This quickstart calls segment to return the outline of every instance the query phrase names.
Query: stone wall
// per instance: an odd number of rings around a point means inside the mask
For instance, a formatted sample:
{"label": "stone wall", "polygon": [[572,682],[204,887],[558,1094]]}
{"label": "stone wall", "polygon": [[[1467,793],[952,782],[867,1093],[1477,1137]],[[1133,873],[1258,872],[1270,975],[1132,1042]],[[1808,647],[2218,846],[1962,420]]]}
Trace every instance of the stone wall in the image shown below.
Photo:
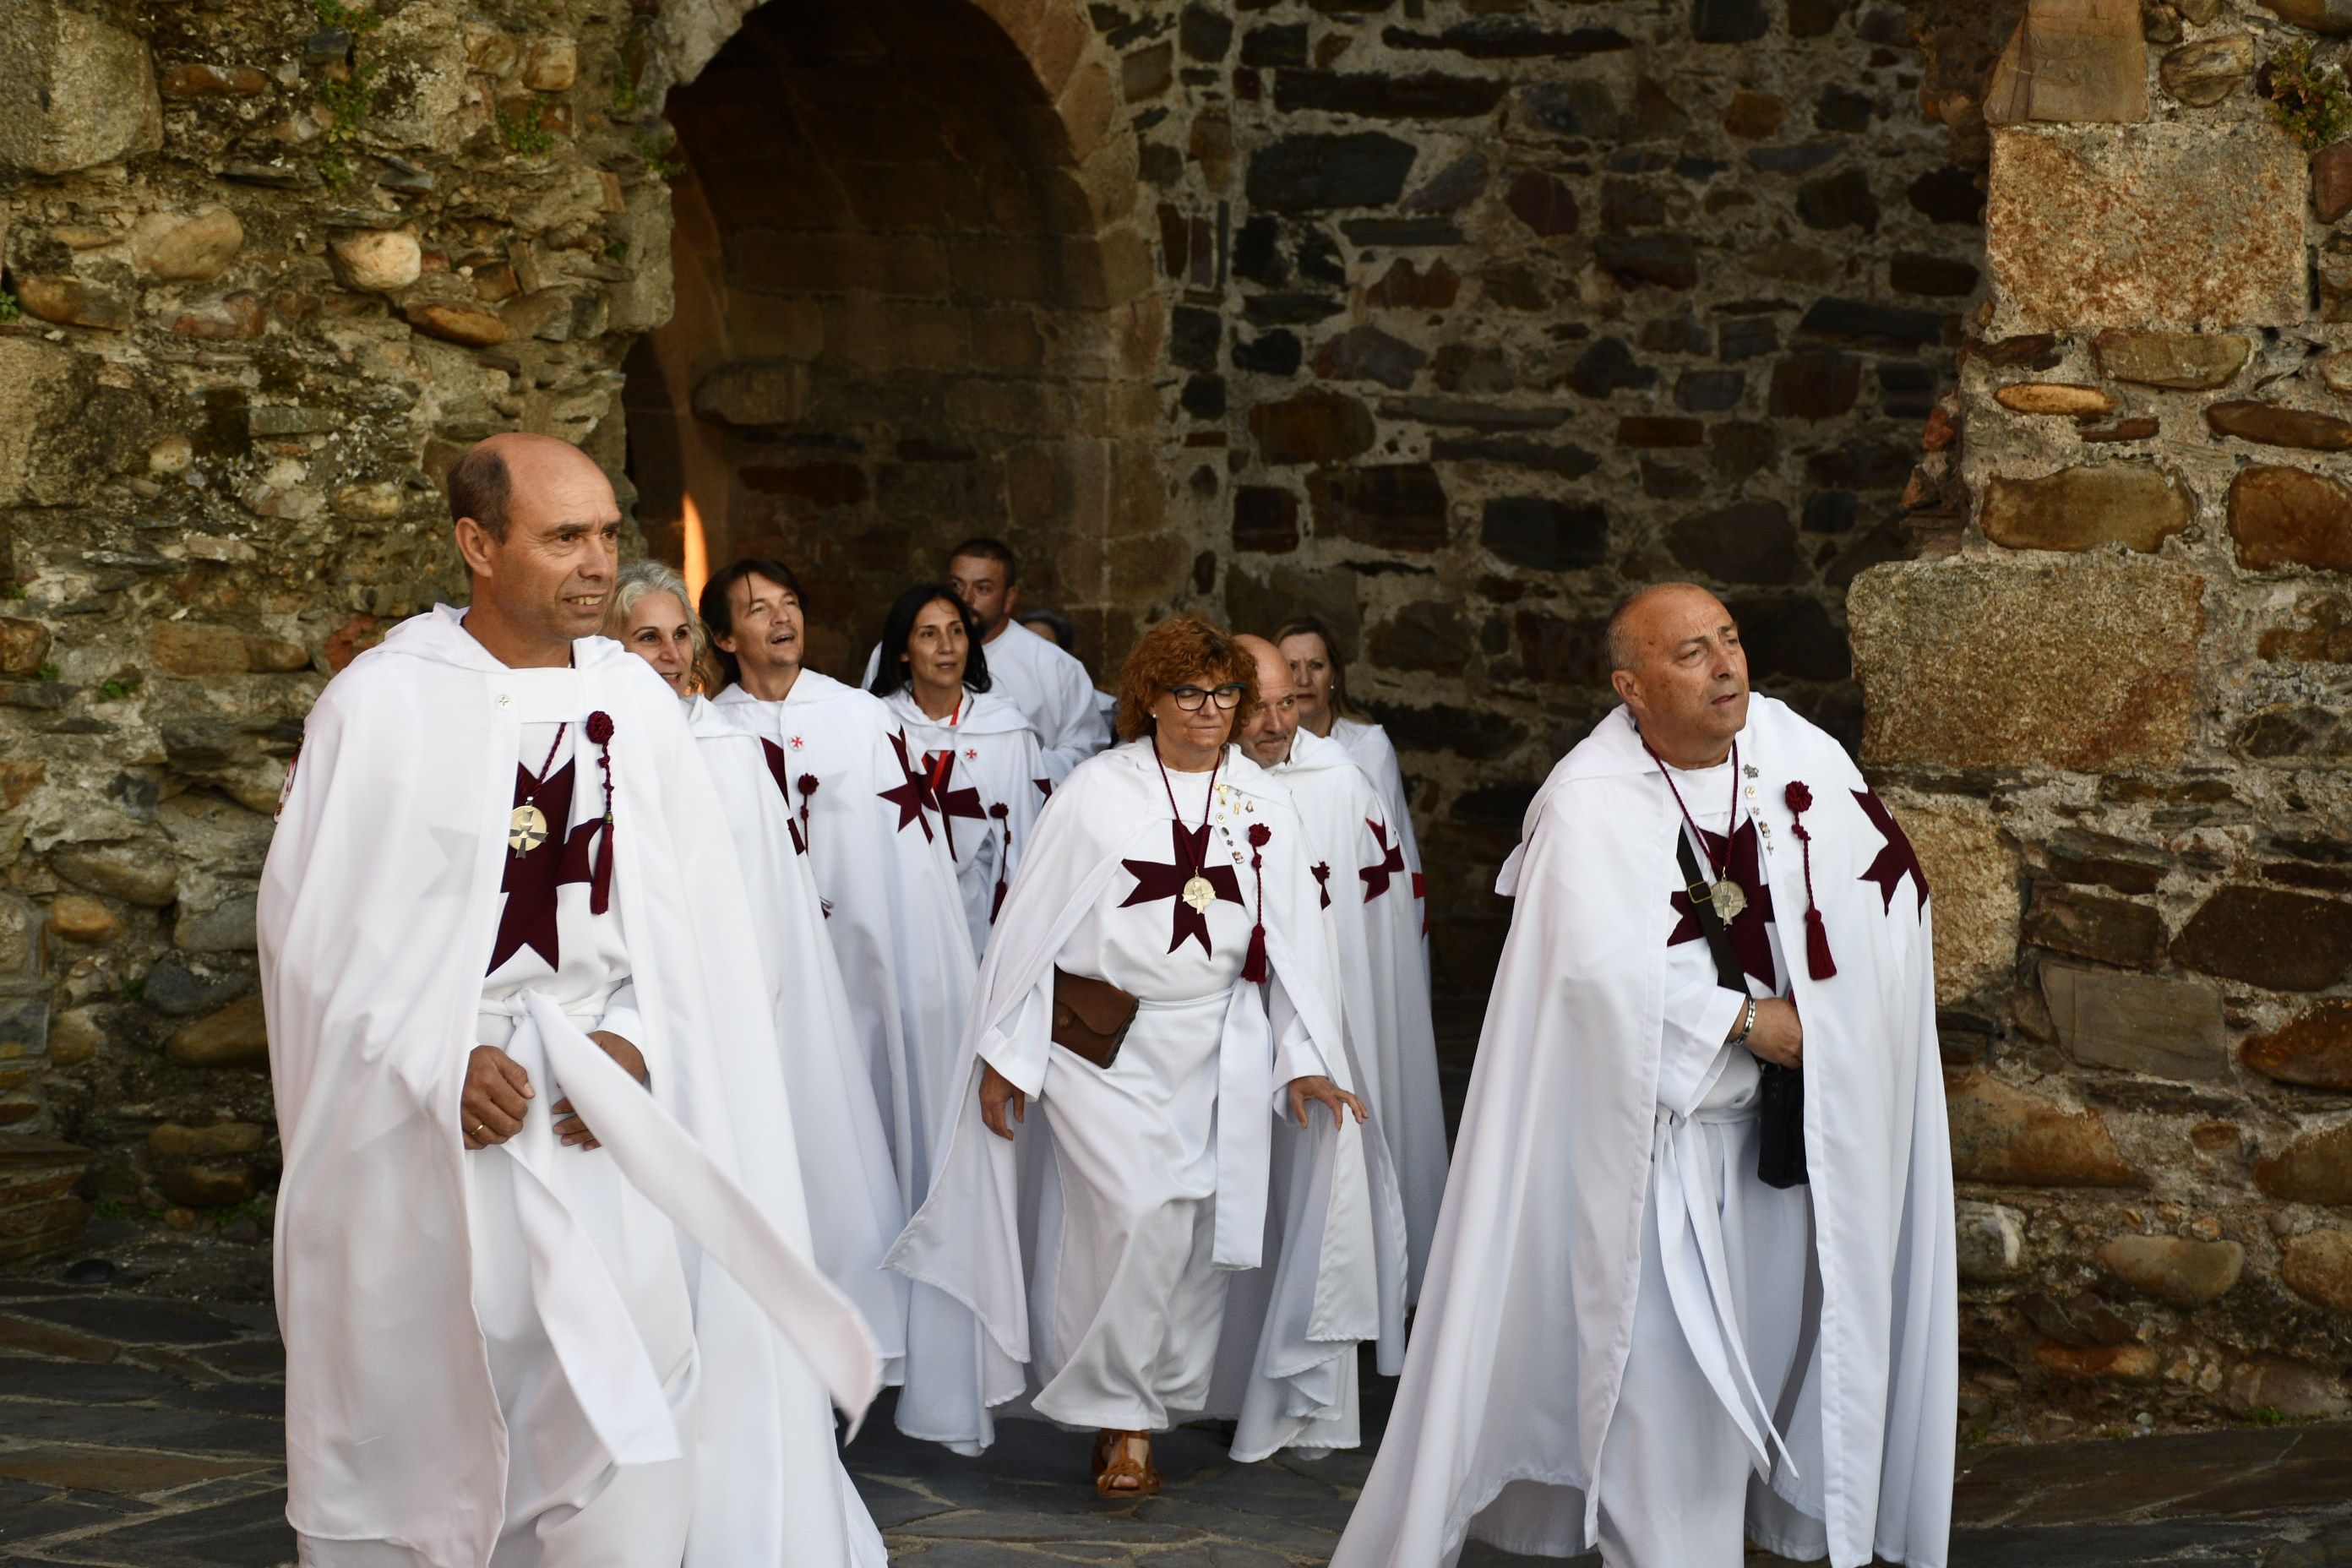
{"label": "stone wall", "polygon": [[2352,849],[2351,732],[2352,608],[2338,574],[2352,568],[2344,251],[2352,142],[2309,154],[2273,121],[2255,73],[2302,43],[2337,58],[2352,12],[2333,4],[2175,2],[1958,8],[1929,30],[1929,105],[1989,161],[1988,289],[1969,314],[1958,395],[1930,428],[1914,523],[1923,558],[1864,573],[1851,591],[1852,636],[1867,718],[1862,756],[1910,825],[1932,885],[1961,1213],[1969,1405],[1975,1422],[2041,1432],[2167,1423],[2222,1411],[2270,1418],[2344,1413],[2352,1344]]}
{"label": "stone wall", "polygon": [[[714,556],[771,547],[813,568],[822,658],[854,663],[879,595],[968,531],[1004,531],[1036,562],[1032,594],[1075,610],[1098,668],[1157,615],[1197,605],[1260,629],[1304,606],[1335,623],[1415,785],[1445,984],[1482,984],[1507,911],[1486,892],[1536,780],[1601,709],[1598,620],[1628,584],[1696,575],[1740,611],[1759,681],[1856,742],[1907,812],[1936,885],[1970,1275],[1971,1409],[1982,1422],[2326,1409],[2352,1357],[2347,968],[2352,837],[2340,775],[2352,605],[2325,574],[2349,565],[2335,344],[2352,270],[2326,224],[2352,196],[2343,148],[2307,166],[2257,98],[2253,69],[2306,33],[2223,0],[550,0],[16,1],[0,26],[0,1255],[61,1244],[89,1203],[257,1235],[277,1161],[253,973],[252,893],[283,763],[318,687],[393,619],[457,590],[436,484],[467,441],[515,426],[579,440],[644,507],[646,546],[677,557],[691,493]],[[2272,0],[2294,22],[2352,25],[2333,0]]]}

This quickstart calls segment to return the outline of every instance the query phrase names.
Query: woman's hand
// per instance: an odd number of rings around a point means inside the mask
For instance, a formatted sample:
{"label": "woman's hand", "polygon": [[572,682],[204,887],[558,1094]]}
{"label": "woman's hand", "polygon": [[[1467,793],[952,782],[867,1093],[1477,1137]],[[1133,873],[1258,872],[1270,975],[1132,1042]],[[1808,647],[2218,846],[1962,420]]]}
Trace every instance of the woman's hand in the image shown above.
{"label": "woman's hand", "polygon": [[1355,1095],[1340,1088],[1328,1076],[1301,1076],[1290,1081],[1287,1088],[1294,1115],[1302,1128],[1308,1125],[1307,1104],[1311,1101],[1324,1104],[1330,1110],[1336,1128],[1343,1126],[1342,1108],[1352,1110],[1358,1123],[1368,1120],[1368,1110]]}
{"label": "woman's hand", "polygon": [[990,1064],[983,1062],[983,1077],[978,1092],[983,1121],[990,1131],[1008,1141],[1015,1136],[1006,1119],[1006,1109],[1010,1106],[1013,1122],[1024,1122],[1026,1095]]}

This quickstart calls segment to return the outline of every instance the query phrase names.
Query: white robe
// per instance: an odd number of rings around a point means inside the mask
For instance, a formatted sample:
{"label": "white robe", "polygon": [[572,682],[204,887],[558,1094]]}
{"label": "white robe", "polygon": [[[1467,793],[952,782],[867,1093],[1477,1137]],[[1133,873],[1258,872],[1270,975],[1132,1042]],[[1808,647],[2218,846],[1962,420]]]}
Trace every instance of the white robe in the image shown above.
{"label": "white robe", "polygon": [[1382,725],[1336,715],[1328,739],[1339,744],[1371,781],[1383,802],[1386,821],[1401,842],[1407,868],[1413,879],[1415,897],[1424,896],[1424,867],[1410,808],[1410,797],[1403,780],[1397,753]]}
{"label": "white robe", "polygon": [[[1520,1552],[1572,1555],[1596,1544],[1630,1350],[1660,1315],[1639,1311],[1646,1237],[1655,1237],[1653,1162],[1677,1119],[1661,1109],[1675,845],[1682,816],[1621,708],[1563,760],[1537,797],[1497,889],[1518,900],[1491,1002],[1404,1375],[1380,1455],[1334,1560],[1335,1568],[1426,1568],[1453,1562],[1467,1534]],[[1740,742],[1741,763],[1758,768],[1755,816],[1773,844],[1764,869],[1783,920],[1808,908],[1807,876],[1784,790],[1793,781],[1810,788],[1811,876],[1837,973],[1820,980],[1800,961],[1790,980],[1805,1024],[1806,1137],[1820,1284],[1818,1431],[1791,1431],[1791,1449],[1816,1449],[1827,1553],[1842,1568],[1882,1557],[1935,1568],[1948,1552],[1957,1393],[1957,1302],[1950,1166],[1936,1037],[1928,911],[1908,846],[1835,742],[1776,701],[1757,696]],[[1680,1337],[1704,1361],[1731,1341],[1677,1311]],[[1729,1365],[1717,1356],[1705,1380],[1721,1407]],[[1738,1260],[1727,1258],[1721,1279],[1738,1321]],[[1752,1149],[1711,1157],[1752,1162]]]}
{"label": "white robe", "polygon": [[[1036,1394],[1038,1413],[1083,1425],[1127,1393],[1160,1425],[1204,1413],[1235,1416],[1234,1457],[1256,1459],[1287,1445],[1332,1447],[1357,1442],[1355,1345],[1380,1333],[1383,1303],[1402,1296],[1402,1219],[1385,1170],[1354,1121],[1336,1131],[1318,1108],[1307,1130],[1276,1133],[1288,1079],[1319,1071],[1349,1082],[1298,822],[1286,793],[1232,748],[1222,767],[1204,873],[1220,888],[1202,921],[1211,954],[1179,922],[1179,867],[1166,789],[1147,741],[1084,763],[1058,790],[1041,816],[986,959],[965,1045],[964,1095],[933,1194],[892,1253],[893,1266],[969,1306],[981,1330],[945,1340],[933,1364],[913,1340],[899,1422],[910,1433],[971,1450],[992,1440],[992,1410]],[[1147,1000],[1119,1059],[1107,1073],[1049,1041],[1052,975],[1056,963],[1109,977]],[[982,1059],[1033,1098],[1032,1116],[1013,1142],[987,1132],[976,1104]],[[1271,979],[1264,987],[1238,978],[1253,912],[1264,911]],[[1165,1295],[1137,1311],[1110,1282],[1121,1259]],[[1138,1393],[1121,1374],[1165,1354],[1165,1380]],[[1262,868],[1249,865],[1249,828],[1267,828]],[[1199,809],[1202,778],[1175,785],[1179,803]],[[1203,1269],[1227,1270],[1224,1300],[1215,1301]],[[1211,1335],[1217,1363],[1211,1387],[1201,1380]],[[1112,1342],[1123,1328],[1147,1339],[1139,1350]],[[1084,1250],[1110,1237],[1118,1259]]]}
{"label": "white robe", "polygon": [[[882,1542],[839,1462],[826,1394],[856,1415],[877,1384],[879,1356],[857,1313],[813,1266],[789,1110],[731,849],[675,698],[644,663],[602,637],[575,642],[572,669],[515,671],[493,659],[446,606],[405,622],[331,682],[310,712],[259,890],[260,959],[285,1164],[276,1225],[277,1297],[288,1352],[289,1514],[310,1563],[480,1568],[504,1529],[510,1444],[539,1446],[547,1430],[510,1430],[470,1277],[473,1166],[506,1163],[541,1339],[561,1364],[562,1421],[593,1427],[612,1486],[685,1456],[693,1465],[688,1568],[879,1563]],[[613,721],[613,739],[581,787],[599,795],[609,753],[613,816],[584,847],[606,857],[637,1045],[649,1067],[649,1092],[619,1069],[555,1001],[531,988],[500,999],[539,1094],[510,1145],[467,1152],[457,1109],[501,912],[509,815],[523,726],[599,712]],[[645,1274],[600,1243],[623,1182],[672,1226],[692,1318],[695,1399],[682,1403],[646,1334]],[[605,1145],[594,1154],[556,1147],[550,1107],[569,1094]]]}
{"label": "white robe", "polygon": [[[1357,1079],[1394,1171],[1408,1232],[1406,1301],[1416,1300],[1445,1181],[1447,1149],[1423,949],[1422,905],[1383,804],[1370,779],[1340,746],[1303,729],[1295,733],[1288,759],[1269,771],[1296,799],[1307,840],[1325,928],[1333,944],[1342,1019]],[[1401,1341],[1383,1344],[1383,1371],[1392,1375],[1402,1355]]]}
{"label": "white robe", "polygon": [[[1111,743],[1111,728],[1098,711],[1097,696],[1083,664],[1049,639],[1042,637],[1016,621],[1007,620],[983,647],[993,695],[1015,707],[1037,733],[1049,780],[1057,785],[1076,765]],[[861,681],[870,690],[881,654],[878,647],[869,654]]]}
{"label": "white robe", "polygon": [[929,1189],[933,1145],[953,1069],[976,965],[954,868],[930,813],[911,744],[879,699],[804,668],[782,703],[761,702],[732,685],[709,704],[711,718],[774,743],[793,782],[793,811],[825,906],[826,922],[883,1115],[904,1205],[911,1213]]}
{"label": "white robe", "polygon": [[776,742],[732,728],[698,697],[688,703],[689,720],[727,819],[745,878],[753,935],[761,958],[792,1102],[796,1146],[808,1201],[815,1261],[860,1310],[883,1352],[886,1381],[897,1382],[904,1352],[908,1283],[882,1264],[907,1215],[863,1043],[827,929],[822,900],[786,793],[791,774]]}
{"label": "white robe", "polygon": [[984,952],[992,925],[1038,812],[1053,788],[1034,731],[1019,710],[990,693],[966,693],[958,710],[947,720],[932,720],[903,688],[884,701],[908,738],[910,755],[923,773],[934,821],[954,861],[974,951]]}

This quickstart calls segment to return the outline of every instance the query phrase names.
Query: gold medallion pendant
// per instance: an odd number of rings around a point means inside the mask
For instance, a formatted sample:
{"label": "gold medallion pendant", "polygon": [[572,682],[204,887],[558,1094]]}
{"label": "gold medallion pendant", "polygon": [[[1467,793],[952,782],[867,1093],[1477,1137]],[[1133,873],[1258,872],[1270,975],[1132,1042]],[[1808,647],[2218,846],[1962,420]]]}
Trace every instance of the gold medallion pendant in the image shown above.
{"label": "gold medallion pendant", "polygon": [[1729,878],[1714,882],[1708,892],[1709,901],[1720,920],[1727,924],[1740,914],[1747,906],[1747,897],[1739,886]]}
{"label": "gold medallion pendant", "polygon": [[1213,886],[1203,877],[1195,874],[1185,884],[1181,891],[1183,901],[1196,912],[1204,911],[1215,900],[1216,894]]}
{"label": "gold medallion pendant", "polygon": [[543,812],[529,800],[512,809],[508,841],[510,850],[519,857],[533,851],[547,840],[549,834],[548,821]]}

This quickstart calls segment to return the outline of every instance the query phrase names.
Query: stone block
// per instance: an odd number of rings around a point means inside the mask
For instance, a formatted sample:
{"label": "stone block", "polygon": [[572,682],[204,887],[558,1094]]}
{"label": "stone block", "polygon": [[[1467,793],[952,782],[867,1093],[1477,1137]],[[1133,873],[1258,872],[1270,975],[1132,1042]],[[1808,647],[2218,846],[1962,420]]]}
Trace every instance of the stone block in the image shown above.
{"label": "stone block", "polygon": [[2284,1201],[2332,1205],[2352,1205],[2352,1121],[2301,1133],[2256,1161],[2254,1168],[2255,1184],[2269,1196]]}
{"label": "stone block", "polygon": [[50,630],[41,623],[15,617],[0,616],[0,674],[14,676],[36,675],[47,661],[52,640]]}
{"label": "stone block", "polygon": [[2323,223],[2335,223],[2352,210],[2352,139],[2336,142],[2314,154],[2311,164],[2314,211]]}
{"label": "stone block", "polygon": [[2154,1383],[2161,1372],[2161,1360],[2156,1349],[2140,1344],[2075,1346],[2053,1342],[2036,1345],[2034,1353],[2036,1363],[2052,1375],[2069,1382],[2137,1384]]}
{"label": "stone block", "polygon": [[152,626],[147,639],[150,655],[163,672],[177,676],[198,677],[241,673],[250,668],[245,637],[232,628],[193,622],[165,621]]}
{"label": "stone block", "polygon": [[2039,947],[2102,963],[2144,968],[2151,967],[2164,956],[2166,931],[2160,913],[2152,906],[2044,882],[2036,887],[2023,924],[2026,940]]}
{"label": "stone block", "polygon": [[2240,1279],[2244,1261],[2244,1248],[2238,1241],[2209,1241],[2173,1237],[2127,1236],[2112,1239],[2098,1250],[2099,1262],[2127,1284],[2184,1310],[2210,1304],[2231,1289]]}
{"label": "stone block", "polygon": [[1297,498],[1286,489],[1263,486],[1240,486],[1234,490],[1232,539],[1235,551],[1285,554],[1296,549],[1300,541]]}
{"label": "stone block", "polygon": [[[68,1247],[79,1238],[89,1206],[72,1194],[95,1158],[89,1151],[57,1141],[20,1134],[0,1138],[0,1263],[11,1263]],[[98,1360],[113,1353],[110,1344]]]}
{"label": "stone block", "polygon": [[167,1040],[166,1052],[171,1060],[184,1066],[202,1068],[255,1067],[268,1065],[268,1041],[266,1019],[261,998],[253,995],[233,1003],[227,1006],[180,1027]]}
{"label": "stone block", "polygon": [[2024,1238],[2023,1215],[2007,1205],[1965,1199],[1956,1204],[1956,1234],[1958,1274],[1962,1284],[1990,1284],[2014,1279],[2024,1270]]}
{"label": "stone block", "polygon": [[[2207,984],[2046,962],[2041,967],[2042,988],[2061,1045],[2078,1063],[2168,1079],[2213,1080],[2228,1078],[2227,1037],[2219,993]],[[1945,889],[1937,886],[1939,905]]]}
{"label": "stone block", "polygon": [[1251,209],[1269,213],[1304,213],[1391,205],[1402,193],[1418,152],[1411,142],[1379,132],[1344,134],[1308,134],[1287,137],[1269,143],[1252,156],[1246,176],[1246,195]]}
{"label": "stone block", "polygon": [[2233,479],[2228,496],[2229,525],[2239,565],[2255,570],[2296,564],[2335,571],[2352,571],[2352,487],[2332,476],[2303,468],[2279,466],[2254,466],[2242,469]]}
{"label": "stone block", "polygon": [[792,360],[760,360],[719,365],[703,375],[693,389],[692,403],[697,414],[741,428],[789,425],[805,416],[808,395],[808,366]]}
{"label": "stone block", "polygon": [[2336,1229],[2321,1229],[2289,1237],[2283,1246],[2281,1276],[2289,1288],[2307,1300],[2342,1313],[2352,1314],[2352,1232]]}
{"label": "stone block", "polygon": [[2306,258],[2300,226],[2278,219],[2305,205],[2306,161],[2284,136],[2242,136],[2187,122],[2153,122],[2127,127],[2005,127],[1995,130],[1986,225],[1988,258],[1996,284],[1996,329],[2000,333],[2110,327],[2264,326],[2301,322],[2306,312]]}
{"label": "stone block", "polygon": [[16,293],[24,313],[46,321],[107,331],[126,331],[135,320],[130,300],[111,289],[66,275],[26,275],[17,279]]}
{"label": "stone block", "polygon": [[1324,468],[1308,476],[1308,497],[1318,536],[1342,537],[1383,549],[1424,552],[1443,547],[1450,534],[1447,498],[1435,468],[1423,463]]}
{"label": "stone block", "polygon": [[1578,570],[1602,564],[1608,556],[1609,517],[1599,503],[1561,501],[1537,496],[1506,496],[1488,500],[1482,512],[1480,543],[1501,560],[1536,571],[1555,572]]}
{"label": "stone block", "polygon": [[2293,1016],[2274,1031],[2247,1038],[2241,1049],[2241,1059],[2247,1068],[2278,1082],[2333,1090],[2352,1091],[2352,1000],[2333,999],[2315,1002]]}
{"label": "stone block", "polygon": [[241,250],[245,234],[236,215],[225,206],[214,206],[194,214],[156,213],[144,217],[132,230],[133,258],[150,276],[165,281],[208,281],[225,271]]}
{"label": "stone block", "polygon": [[1287,399],[1257,405],[1249,411],[1248,425],[1262,461],[1274,466],[1339,463],[1361,455],[1372,447],[1376,433],[1371,413],[1361,401],[1343,394],[1321,389],[1310,389]]}
{"label": "stone block", "polygon": [[2160,561],[2085,561],[2058,567],[1968,561],[1889,563],[1860,574],[1848,595],[1848,618],[1866,719],[1863,750],[1867,762],[1962,767],[2048,766],[2094,771],[2131,764],[2169,765],[2185,757],[2196,713],[2197,646],[2203,628],[2202,579],[2191,571]]}
{"label": "stone block", "polygon": [[1725,583],[1779,584],[1795,580],[1801,564],[1794,524],[1783,504],[1773,500],[1743,502],[1681,519],[1666,529],[1665,541],[1678,562],[1698,575]]}
{"label": "stone block", "polygon": [[2352,34],[2352,0],[2259,0],[2260,4],[2284,21],[2319,33],[2340,36]]}
{"label": "stone block", "polygon": [[162,117],[152,63],[143,38],[56,0],[15,0],[0,12],[0,164],[37,174],[58,174],[154,151],[162,145]]}
{"label": "stone block", "polygon": [[2017,850],[1989,808],[1976,801],[1946,795],[1924,796],[1906,793],[1889,801],[1912,845],[1933,891],[1937,1002],[1947,1006],[2007,983],[2015,971],[2020,917]]}
{"label": "stone block", "polygon": [[1956,1178],[1990,1184],[2054,1187],[2126,1188],[2146,1185],[2145,1177],[2123,1158],[2098,1111],[2070,1110],[1978,1071],[1948,1076],[1947,1095]]}
{"label": "stone block", "polygon": [[170,67],[159,74],[158,86],[161,98],[179,101],[186,101],[257,96],[268,90],[270,78],[258,68],[249,66],[217,66],[189,61]]}
{"label": "stone block", "polygon": [[178,893],[178,863],[173,858],[152,846],[125,844],[86,847],[61,847],[50,852],[50,866],[60,877],[79,887],[143,907],[159,908],[173,903]]}
{"label": "stone block", "polygon": [[2220,887],[2186,923],[2172,945],[2172,959],[2186,968],[2274,990],[2314,992],[2337,984],[2352,963],[2352,902],[2298,891],[2239,884]]}
{"label": "stone block", "polygon": [[2210,405],[2206,411],[2207,423],[2215,434],[2261,444],[2299,449],[2330,452],[2352,451],[2352,422],[2326,414],[2292,408],[2254,400],[2231,400]]}
{"label": "stone block", "polygon": [[2252,76],[2257,60],[2252,36],[2238,32],[2189,43],[2167,52],[2159,65],[2159,79],[2166,90],[2180,102],[2195,107],[2210,107],[2228,97]]}
{"label": "stone block", "polygon": [[403,315],[414,328],[426,335],[467,346],[492,346],[507,342],[509,333],[504,320],[494,310],[478,303],[458,300],[420,300],[404,307]]}
{"label": "stone block", "polygon": [[210,909],[198,910],[182,902],[173,930],[173,944],[184,951],[202,952],[253,952],[257,947],[256,898],[251,893],[231,896]]}
{"label": "stone block", "polygon": [[2127,894],[2144,895],[2155,891],[2172,863],[2170,856],[2158,847],[2083,828],[2066,827],[2053,835],[2045,849],[2051,874],[2066,882],[2102,885]]}
{"label": "stone block", "polygon": [[389,292],[415,284],[422,273],[422,250],[415,236],[397,230],[363,230],[340,237],[330,243],[330,256],[344,287],[364,291]]}
{"label": "stone block", "polygon": [[2099,332],[2093,342],[2094,357],[2101,374],[2115,380],[2179,390],[2206,390],[2226,385],[2244,365],[2252,351],[2251,340],[2237,335],[2179,333],[2109,329]]}
{"label": "stone block", "polygon": [[51,901],[48,921],[50,931],[68,942],[95,943],[108,940],[121,929],[121,921],[104,902],[83,894],[60,894]]}
{"label": "stone block", "polygon": [[2347,1398],[2343,1381],[2327,1369],[2280,1358],[2260,1358],[2242,1363],[2230,1370],[2221,1398],[2226,1408],[2242,1416],[2273,1420],[2282,1416],[2294,1420],[2333,1419],[2352,1410],[2352,1401]]}
{"label": "stone block", "polygon": [[2158,552],[2165,540],[2183,531],[2195,517],[2194,500],[2182,482],[2149,463],[2116,462],[2067,468],[2040,478],[2021,479],[1995,476],[1987,480],[1979,521],[1989,540],[2009,548],[2083,551],[2116,542],[2144,554]]}
{"label": "stone block", "polygon": [[1995,65],[1985,91],[1984,117],[1994,125],[2032,121],[2072,122],[2134,122],[2147,119],[2146,50],[2137,0],[2030,0],[2023,17]]}
{"label": "stone block", "polygon": [[1365,322],[1330,340],[1318,353],[1313,363],[1317,375],[1330,380],[1370,380],[1397,390],[1408,390],[1430,357],[1424,351]]}
{"label": "stone block", "polygon": [[259,1153],[267,1144],[267,1130],[256,1122],[227,1121],[197,1127],[165,1121],[151,1129],[147,1142],[149,1154],[163,1158],[215,1158]]}
{"label": "stone block", "polygon": [[2113,412],[2118,405],[2114,395],[2097,387],[2065,383],[2025,382],[2000,386],[1994,391],[1995,401],[2001,406],[2016,413],[2080,418],[2100,417]]}
{"label": "stone block", "polygon": [[1549,237],[1574,234],[1580,226],[1580,210],[1572,191],[1562,180],[1532,169],[1517,176],[1506,194],[1506,205],[1534,234]]}

